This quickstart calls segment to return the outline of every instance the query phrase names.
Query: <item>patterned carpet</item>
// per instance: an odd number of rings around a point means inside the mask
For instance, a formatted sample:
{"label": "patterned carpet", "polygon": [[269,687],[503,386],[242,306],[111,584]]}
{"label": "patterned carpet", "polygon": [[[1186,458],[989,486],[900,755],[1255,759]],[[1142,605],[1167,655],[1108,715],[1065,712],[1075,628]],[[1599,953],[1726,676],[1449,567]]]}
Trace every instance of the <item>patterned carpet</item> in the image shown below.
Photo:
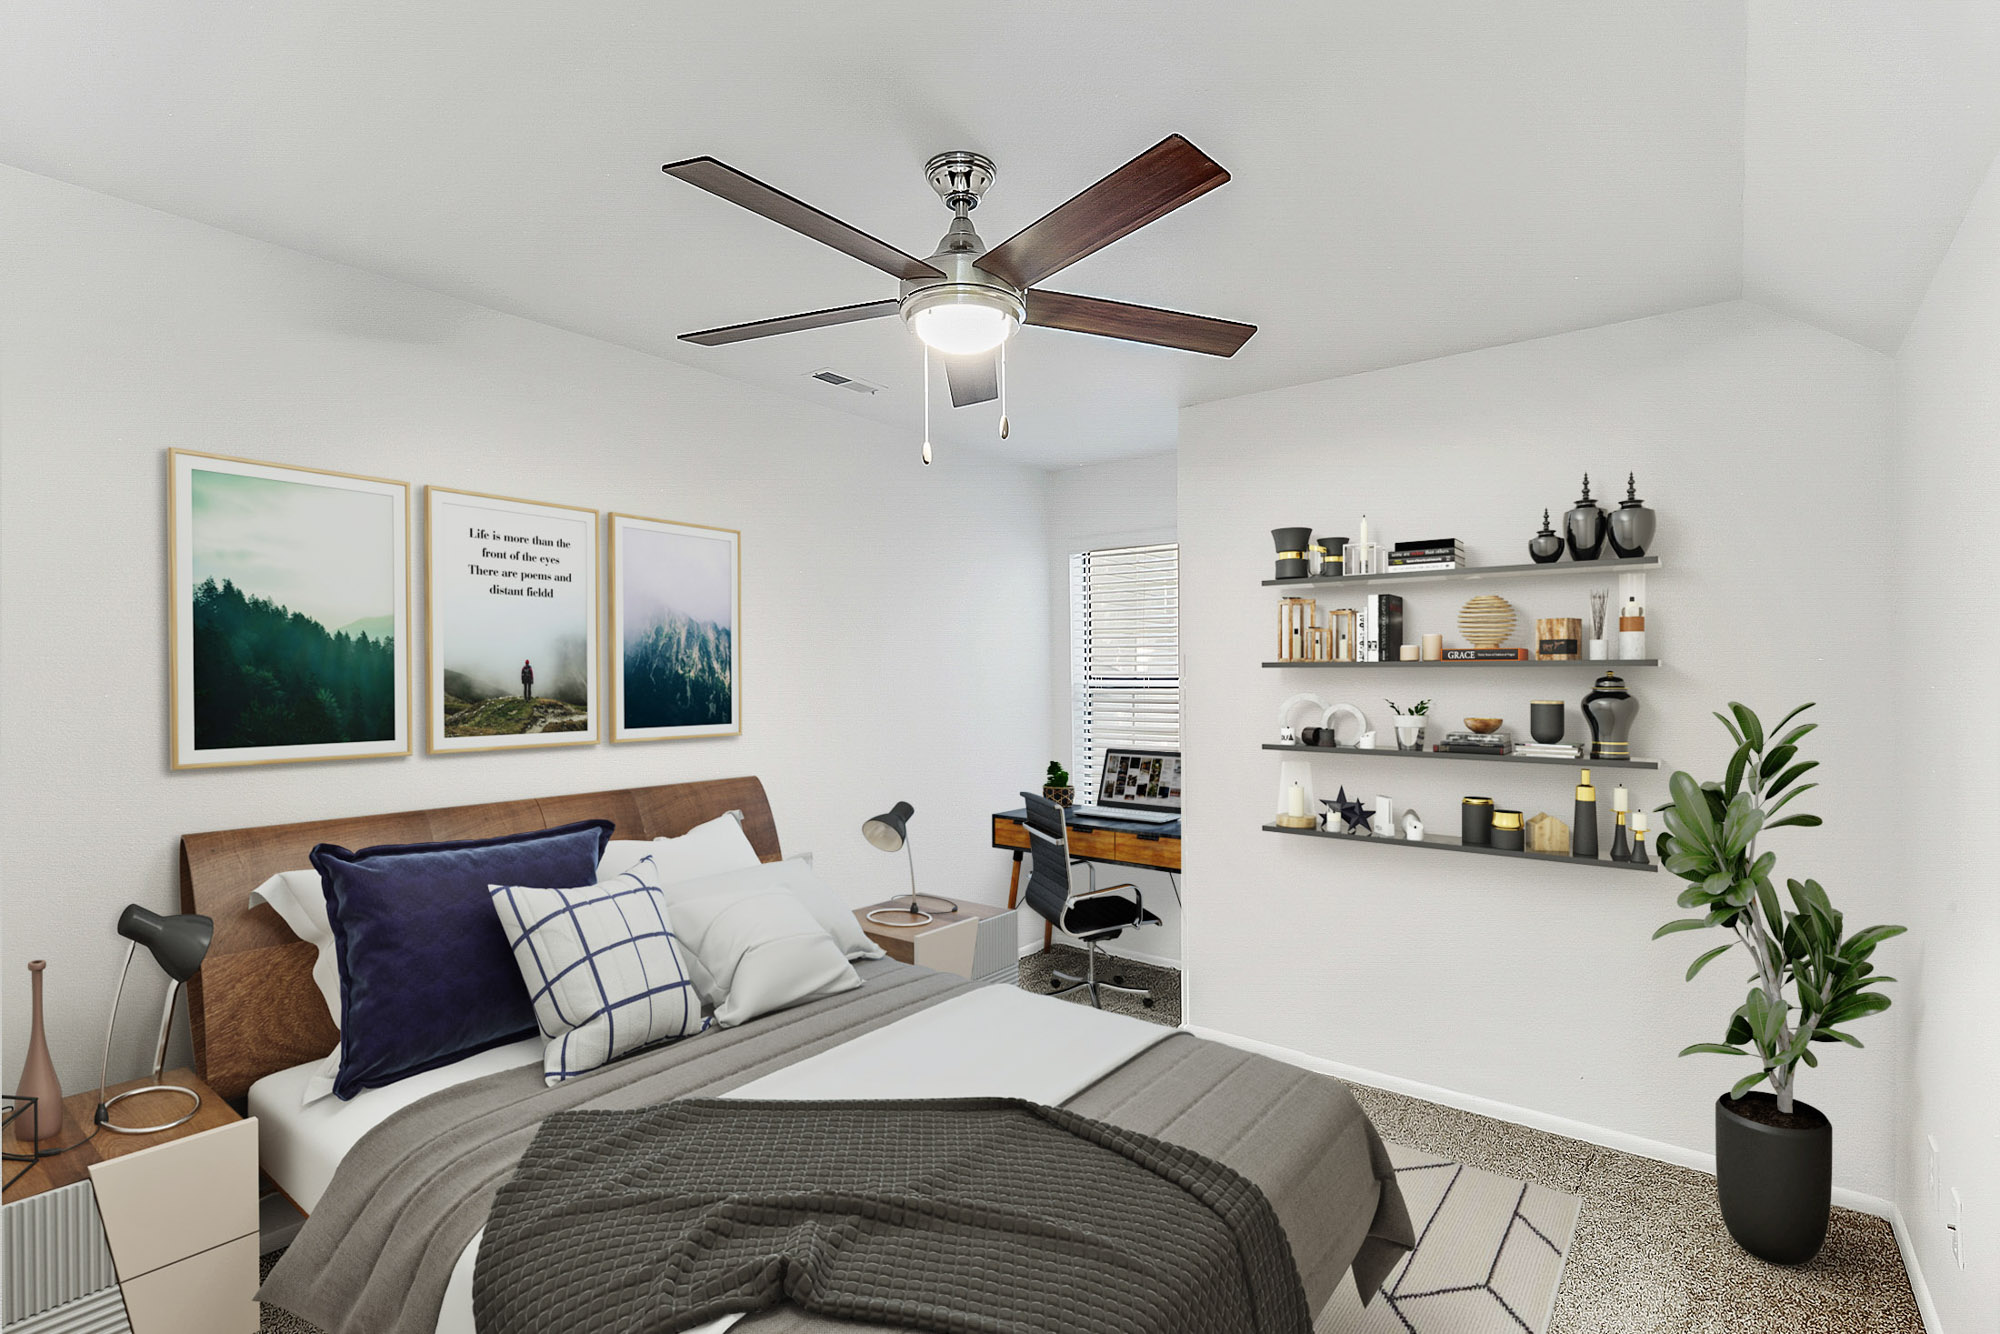
{"label": "patterned carpet", "polygon": [[[1180,973],[1176,969],[1120,958],[1100,956],[1099,981],[1122,977],[1125,984],[1151,988],[1153,1005],[1146,1008],[1138,998],[1106,990],[1101,992],[1104,1009],[1177,1028],[1181,1021]],[[1084,950],[1057,943],[1046,953],[1033,953],[1020,960],[1020,987],[1041,994],[1051,990],[1051,975],[1056,969],[1080,978],[1088,973]],[[1080,989],[1059,998],[1075,1003],[1090,1004],[1087,992]]]}

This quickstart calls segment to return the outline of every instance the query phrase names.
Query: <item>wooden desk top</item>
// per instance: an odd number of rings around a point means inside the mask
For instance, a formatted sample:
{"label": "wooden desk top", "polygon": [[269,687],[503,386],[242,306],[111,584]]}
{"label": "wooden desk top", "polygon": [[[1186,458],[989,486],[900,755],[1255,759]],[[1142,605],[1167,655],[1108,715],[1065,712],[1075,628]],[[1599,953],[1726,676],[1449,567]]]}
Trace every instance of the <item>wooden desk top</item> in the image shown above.
{"label": "wooden desk top", "polygon": [[[53,1189],[88,1180],[88,1166],[242,1120],[233,1109],[187,1068],[167,1072],[160,1082],[185,1086],[201,1095],[201,1107],[192,1120],[173,1129],[149,1135],[126,1135],[99,1128],[95,1136],[66,1152],[34,1163],[6,1162],[4,1181],[21,1172],[20,1179],[4,1189],[4,1203],[13,1203]],[[152,1124],[175,1118],[187,1111],[187,1100],[179,1095],[154,1094],[121,1102],[112,1114],[122,1124]],[[73,1144],[92,1130],[99,1092],[94,1086],[64,1099],[68,1120],[60,1144]],[[150,1076],[110,1086],[105,1098],[155,1082]],[[16,1140],[10,1128],[3,1141],[7,1154],[29,1152],[30,1146]]]}

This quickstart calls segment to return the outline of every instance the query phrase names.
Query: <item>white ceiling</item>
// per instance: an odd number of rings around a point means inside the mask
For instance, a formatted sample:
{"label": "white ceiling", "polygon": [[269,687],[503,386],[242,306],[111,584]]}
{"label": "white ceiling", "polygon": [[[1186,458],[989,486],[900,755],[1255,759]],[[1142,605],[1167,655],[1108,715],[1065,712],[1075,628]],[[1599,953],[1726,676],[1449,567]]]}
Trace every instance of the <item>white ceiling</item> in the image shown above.
{"label": "white ceiling", "polygon": [[[917,254],[927,253],[949,218],[920,176],[930,153],[964,146],[995,157],[1000,176],[974,220],[994,243],[1169,133],[1184,133],[1234,173],[1230,184],[1051,279],[1063,289],[1253,321],[1263,330],[1231,361],[1031,328],[1010,345],[1011,440],[994,440],[992,406],[949,414],[942,451],[1057,466],[1170,449],[1179,406],[1730,298],[1824,191],[1813,179],[1773,192],[1745,191],[1746,12],[1741,4],[1257,2],[917,3],[685,5],[633,0],[554,6],[539,0],[288,0],[13,0],[0,20],[0,161],[917,431],[918,344],[892,319],[710,350],[675,340],[693,329],[894,295],[888,277],[660,174],[661,161],[709,153]],[[1829,71],[1779,77],[1749,43],[1753,109],[1773,103],[1772,125],[1806,124]],[[887,386],[870,400],[804,378],[825,365]],[[1826,279],[1810,271],[1767,286],[1808,312]],[[1782,134],[1751,132],[1764,157],[1797,155]],[[1951,212],[1951,191],[1930,191],[1928,217]],[[1906,296],[1910,256],[1882,283]],[[1787,27],[1759,0],[1758,30]]]}

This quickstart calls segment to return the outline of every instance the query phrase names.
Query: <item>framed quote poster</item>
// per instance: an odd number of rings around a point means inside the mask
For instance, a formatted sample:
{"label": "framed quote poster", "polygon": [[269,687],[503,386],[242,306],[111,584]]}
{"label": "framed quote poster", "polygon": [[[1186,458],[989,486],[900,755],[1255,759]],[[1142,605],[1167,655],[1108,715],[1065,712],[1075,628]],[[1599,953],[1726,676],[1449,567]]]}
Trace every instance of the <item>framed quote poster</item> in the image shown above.
{"label": "framed quote poster", "polygon": [[616,742],[741,734],[740,613],[740,535],[739,531],[614,513],[609,516],[611,560],[611,628],[613,697],[611,739]]}
{"label": "framed quote poster", "polygon": [[594,744],[599,738],[597,602],[598,513],[594,510],[432,487],[427,487],[429,748],[431,753]]}
{"label": "framed quote poster", "polygon": [[411,748],[409,621],[409,486],[401,482],[175,450],[169,451],[171,762],[173,769],[406,755]]}

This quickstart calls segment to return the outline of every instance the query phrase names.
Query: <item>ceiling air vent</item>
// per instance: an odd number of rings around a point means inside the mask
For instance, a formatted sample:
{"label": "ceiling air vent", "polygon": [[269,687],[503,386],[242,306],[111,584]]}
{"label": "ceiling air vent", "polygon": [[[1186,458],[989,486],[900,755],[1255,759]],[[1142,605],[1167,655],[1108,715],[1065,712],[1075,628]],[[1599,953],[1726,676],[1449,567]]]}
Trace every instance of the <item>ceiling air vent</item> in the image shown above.
{"label": "ceiling air vent", "polygon": [[823,368],[811,373],[809,378],[856,393],[867,395],[874,395],[880,393],[882,387],[859,379],[843,375],[829,368]]}

